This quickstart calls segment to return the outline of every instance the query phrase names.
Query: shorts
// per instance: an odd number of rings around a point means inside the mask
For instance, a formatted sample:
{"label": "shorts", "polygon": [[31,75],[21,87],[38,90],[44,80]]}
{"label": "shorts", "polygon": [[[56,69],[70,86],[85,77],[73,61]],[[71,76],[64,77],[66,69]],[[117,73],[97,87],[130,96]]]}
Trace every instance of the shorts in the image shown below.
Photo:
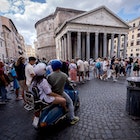
{"label": "shorts", "polygon": [[23,90],[27,91],[27,88],[28,90],[26,83],[25,85],[25,80],[19,80],[20,89]]}
{"label": "shorts", "polygon": [[77,74],[79,76],[83,76],[84,74],[84,72],[82,71],[78,71]]}

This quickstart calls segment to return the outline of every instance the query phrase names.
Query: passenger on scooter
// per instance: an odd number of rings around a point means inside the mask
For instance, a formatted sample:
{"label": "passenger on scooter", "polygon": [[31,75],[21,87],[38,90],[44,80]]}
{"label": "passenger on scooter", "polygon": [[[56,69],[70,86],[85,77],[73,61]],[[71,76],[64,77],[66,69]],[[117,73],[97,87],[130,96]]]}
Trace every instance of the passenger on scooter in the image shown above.
{"label": "passenger on scooter", "polygon": [[60,95],[57,94],[53,92],[52,91],[48,82],[44,75],[46,72],[46,65],[43,63],[39,63],[35,66],[34,70],[35,74],[36,74],[33,79],[31,83],[30,90],[32,93],[32,88],[33,86],[37,86],[37,87],[39,90],[39,98],[47,103],[58,104],[59,104],[63,107],[65,111],[67,111],[66,102],[65,98],[64,98]]}
{"label": "passenger on scooter", "polygon": [[68,82],[69,82],[68,77],[66,74],[61,71],[60,70],[62,66],[62,62],[60,60],[54,59],[56,60],[52,60],[51,63],[51,64],[53,71],[49,76],[48,74],[48,81],[49,83],[52,87],[52,91],[64,97],[65,98],[68,105],[69,114],[68,115],[70,116],[68,116],[70,120],[70,124],[74,124],[78,122],[79,121],[79,117],[75,116],[74,111],[74,109],[73,102],[69,96],[69,95],[64,92],[64,87],[67,81]]}

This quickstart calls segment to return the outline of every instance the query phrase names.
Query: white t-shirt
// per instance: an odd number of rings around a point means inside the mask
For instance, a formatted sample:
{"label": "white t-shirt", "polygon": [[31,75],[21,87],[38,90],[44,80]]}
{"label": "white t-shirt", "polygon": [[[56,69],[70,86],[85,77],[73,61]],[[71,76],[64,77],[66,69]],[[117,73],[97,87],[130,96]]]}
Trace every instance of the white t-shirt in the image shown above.
{"label": "white t-shirt", "polygon": [[84,61],[84,63],[85,71],[89,71],[89,63],[86,61]]}
{"label": "white t-shirt", "polygon": [[[46,101],[44,102],[50,103],[54,101],[55,99],[55,97],[48,95],[51,93],[52,93],[51,87],[50,86],[47,80],[45,79],[43,79],[43,81],[41,83],[37,84],[37,86],[39,90],[40,99]],[[32,88],[34,84],[34,82],[33,82],[30,87],[31,92],[32,90]]]}
{"label": "white t-shirt", "polygon": [[77,66],[78,66],[80,72],[84,72],[84,62],[82,60],[78,60],[77,62]]}
{"label": "white t-shirt", "polygon": [[107,71],[108,65],[108,61],[103,61],[103,71]]}
{"label": "white t-shirt", "polygon": [[32,79],[31,73],[32,74],[36,75],[35,74],[33,67],[29,62],[25,67],[25,71],[26,81],[26,85],[29,87],[31,83]]}

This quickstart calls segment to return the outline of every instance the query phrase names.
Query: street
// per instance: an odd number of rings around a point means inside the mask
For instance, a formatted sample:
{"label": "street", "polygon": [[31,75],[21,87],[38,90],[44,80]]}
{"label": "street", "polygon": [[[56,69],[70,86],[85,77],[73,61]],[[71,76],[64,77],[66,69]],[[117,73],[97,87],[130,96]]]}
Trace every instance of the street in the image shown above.
{"label": "street", "polygon": [[77,90],[79,90],[80,102],[80,107],[78,111],[77,109],[76,115],[80,117],[80,121],[74,125],[70,125],[64,120],[60,122],[56,125],[44,130],[40,131],[35,130],[32,126],[32,122],[33,112],[31,111],[26,111],[23,106],[23,101],[15,101],[14,93],[9,93],[7,97],[13,98],[5,105],[0,105],[0,140],[140,140],[140,120],[132,120],[130,116],[127,113],[125,109],[126,105],[126,95],[127,87],[126,89],[127,82],[124,77],[120,77],[120,79],[116,82],[112,82],[112,80],[104,81],[97,79],[93,79],[83,84],[77,86]]}

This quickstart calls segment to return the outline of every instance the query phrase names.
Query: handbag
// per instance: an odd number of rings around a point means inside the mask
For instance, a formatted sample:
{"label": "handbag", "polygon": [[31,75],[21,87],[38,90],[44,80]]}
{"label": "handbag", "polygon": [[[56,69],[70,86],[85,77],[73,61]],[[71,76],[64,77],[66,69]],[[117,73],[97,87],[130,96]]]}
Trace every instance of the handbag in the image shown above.
{"label": "handbag", "polygon": [[8,74],[8,78],[11,83],[12,81],[13,83],[14,79],[10,71]]}

